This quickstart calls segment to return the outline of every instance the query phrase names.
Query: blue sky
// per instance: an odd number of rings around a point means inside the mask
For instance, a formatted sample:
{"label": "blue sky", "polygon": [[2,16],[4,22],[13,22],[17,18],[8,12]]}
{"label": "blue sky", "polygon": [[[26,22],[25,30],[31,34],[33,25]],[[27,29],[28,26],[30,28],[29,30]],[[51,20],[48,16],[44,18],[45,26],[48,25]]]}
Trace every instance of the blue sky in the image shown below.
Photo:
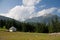
{"label": "blue sky", "polygon": [[[0,0],[0,13],[8,12],[8,10],[9,10],[17,5],[22,5],[22,0]],[[36,7],[37,9],[35,10],[40,10],[41,9],[40,6],[42,5],[46,5],[44,8],[56,7],[60,8],[60,0],[42,0],[41,2],[36,5]]]}
{"label": "blue sky", "polygon": [[0,0],[0,13],[8,12],[8,10],[9,10],[17,5],[21,5],[22,4],[22,0]]}
{"label": "blue sky", "polygon": [[44,6],[46,7],[42,8],[43,9],[54,7],[60,8],[60,0],[43,0],[36,5],[36,9],[39,10],[41,9],[40,6],[42,5],[46,5]]}
{"label": "blue sky", "polygon": [[0,16],[2,14],[4,16],[8,15],[6,16],[9,17],[19,20],[22,19],[23,20],[34,17],[36,17],[50,13],[56,14],[60,16],[60,0],[32,0],[34,1],[30,0],[0,0]]}

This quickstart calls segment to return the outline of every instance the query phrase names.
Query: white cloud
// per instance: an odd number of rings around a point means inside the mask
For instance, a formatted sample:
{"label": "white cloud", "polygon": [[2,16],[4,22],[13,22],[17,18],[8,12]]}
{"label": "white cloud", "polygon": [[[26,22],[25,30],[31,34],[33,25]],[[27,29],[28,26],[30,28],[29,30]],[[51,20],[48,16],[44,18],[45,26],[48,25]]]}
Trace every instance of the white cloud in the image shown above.
{"label": "white cloud", "polygon": [[17,20],[23,21],[28,18],[29,18],[29,17],[34,11],[34,6],[28,7],[26,7],[22,5],[23,6],[17,6],[10,10],[8,14],[7,13],[7,17],[13,18]]}
{"label": "white cloud", "polygon": [[33,6],[40,2],[42,0],[23,0],[23,5],[28,6]]}
{"label": "white cloud", "polygon": [[46,16],[46,14],[50,14],[54,12],[54,11],[58,9],[54,7],[51,8],[45,9],[44,9],[35,14],[31,15],[30,18],[35,17],[42,16]]}
{"label": "white cloud", "polygon": [[37,5],[35,4],[39,3],[40,0],[23,0],[22,3],[23,1],[23,5],[19,6],[17,6],[11,9],[8,13],[4,14],[0,14],[4,16],[5,16],[16,19],[17,20],[23,21],[24,20],[30,17],[31,14],[32,16],[32,14],[35,10],[35,6],[33,5]]}
{"label": "white cloud", "polygon": [[58,9],[53,7],[52,8],[44,9],[38,12],[39,13],[34,13],[34,9],[35,11],[34,6],[28,7],[21,6],[17,6],[13,8],[9,11],[10,12],[6,14],[2,14],[5,16],[16,19],[16,20],[23,21],[29,18],[41,16],[45,16],[47,14],[52,13],[56,10]]}
{"label": "white cloud", "polygon": [[36,14],[38,15],[36,16],[43,16],[47,14],[52,13],[56,10],[58,9],[53,7],[48,9],[44,9]]}
{"label": "white cloud", "polygon": [[60,9],[58,9],[57,12],[60,13]]}
{"label": "white cloud", "polygon": [[23,21],[29,18],[35,17],[42,16],[46,14],[54,12],[57,8],[51,7],[53,8],[45,9],[44,9],[40,11],[37,13],[33,12],[35,11],[35,6],[33,5],[37,5],[35,4],[40,3],[38,2],[42,0],[23,0],[23,5],[20,6],[16,6],[9,11],[9,12],[5,14],[1,14],[1,15],[9,17],[20,21]]}

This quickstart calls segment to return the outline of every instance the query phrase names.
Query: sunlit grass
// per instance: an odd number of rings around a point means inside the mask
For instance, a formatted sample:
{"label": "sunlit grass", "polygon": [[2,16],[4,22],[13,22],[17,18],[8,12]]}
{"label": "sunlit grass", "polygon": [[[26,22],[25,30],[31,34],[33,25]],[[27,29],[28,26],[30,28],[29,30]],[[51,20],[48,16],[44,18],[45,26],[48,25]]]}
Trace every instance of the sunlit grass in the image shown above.
{"label": "sunlit grass", "polygon": [[35,33],[23,32],[2,32],[1,30],[0,35],[0,40],[60,40],[60,35],[50,35],[46,33]]}
{"label": "sunlit grass", "polygon": [[0,28],[0,31],[4,31],[8,30],[4,27],[2,28]]}

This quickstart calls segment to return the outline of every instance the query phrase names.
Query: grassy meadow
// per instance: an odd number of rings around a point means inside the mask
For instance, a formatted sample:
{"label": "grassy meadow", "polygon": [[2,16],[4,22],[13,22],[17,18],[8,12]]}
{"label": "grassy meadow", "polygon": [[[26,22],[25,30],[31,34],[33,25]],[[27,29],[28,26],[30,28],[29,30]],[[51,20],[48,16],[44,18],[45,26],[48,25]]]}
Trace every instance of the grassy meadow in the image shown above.
{"label": "grassy meadow", "polygon": [[0,40],[60,40],[60,34],[55,34],[51,35],[46,33],[35,33],[23,32],[10,32],[0,31]]}

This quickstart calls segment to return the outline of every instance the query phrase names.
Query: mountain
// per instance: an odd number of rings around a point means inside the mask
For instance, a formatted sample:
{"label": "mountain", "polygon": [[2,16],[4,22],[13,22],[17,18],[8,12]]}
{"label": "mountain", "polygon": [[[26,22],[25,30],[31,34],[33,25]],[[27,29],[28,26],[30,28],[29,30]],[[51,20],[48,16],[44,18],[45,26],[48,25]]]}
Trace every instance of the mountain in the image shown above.
{"label": "mountain", "polygon": [[50,22],[51,20],[56,18],[57,17],[58,17],[59,20],[60,18],[60,17],[57,16],[58,15],[47,14],[46,15],[37,17],[34,17],[30,19],[25,20],[25,22],[38,22],[36,23],[45,22]]}
{"label": "mountain", "polygon": [[[60,17],[56,15],[49,14],[45,14],[47,15],[36,17],[34,17],[30,19],[25,20],[24,22],[32,22],[36,23],[45,22],[50,22],[51,20],[56,18],[57,16],[60,21]],[[13,20],[17,21],[17,20],[10,18],[3,16],[0,15],[0,20]],[[21,22],[19,19],[18,22]]]}
{"label": "mountain", "polygon": [[14,20],[14,19],[3,16],[0,15],[0,20]]}
{"label": "mountain", "polygon": [[13,19],[8,17],[2,16],[0,14],[0,20],[8,21],[17,22],[15,23],[20,23],[21,21]]}

